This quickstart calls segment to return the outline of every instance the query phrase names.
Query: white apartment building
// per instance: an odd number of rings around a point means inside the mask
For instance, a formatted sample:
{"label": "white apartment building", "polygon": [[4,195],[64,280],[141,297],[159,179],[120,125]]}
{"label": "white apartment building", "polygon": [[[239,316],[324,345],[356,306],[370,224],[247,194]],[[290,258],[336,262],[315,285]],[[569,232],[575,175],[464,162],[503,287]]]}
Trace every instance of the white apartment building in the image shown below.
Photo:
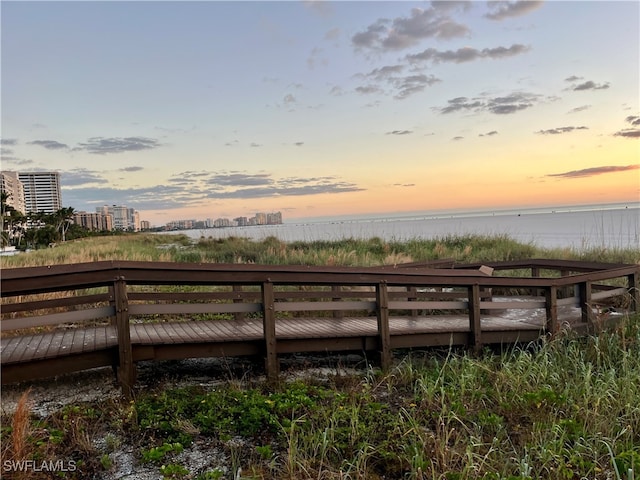
{"label": "white apartment building", "polygon": [[62,208],[60,181],[60,176],[58,172],[18,172],[18,177],[23,185],[24,193],[25,213],[40,213],[53,214]]}
{"label": "white apartment building", "polygon": [[0,191],[7,194],[6,204],[12,207],[19,212],[23,214],[26,213],[24,188],[22,183],[20,180],[17,172],[5,171],[0,172]]}

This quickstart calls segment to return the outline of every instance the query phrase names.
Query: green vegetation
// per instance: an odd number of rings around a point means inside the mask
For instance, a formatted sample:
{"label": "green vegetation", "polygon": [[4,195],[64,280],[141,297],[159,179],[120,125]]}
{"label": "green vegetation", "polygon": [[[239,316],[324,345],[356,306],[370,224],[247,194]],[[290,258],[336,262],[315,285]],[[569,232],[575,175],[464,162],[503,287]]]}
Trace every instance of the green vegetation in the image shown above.
{"label": "green vegetation", "polygon": [[365,240],[346,239],[333,241],[283,242],[272,236],[259,242],[237,237],[222,239],[203,238],[194,242],[184,234],[123,234],[116,236],[94,237],[64,242],[54,248],[40,250],[1,259],[3,268],[114,260],[233,263],[326,265],[355,266],[391,265],[410,262],[452,259],[461,262],[473,262],[515,260],[536,257],[624,263],[640,263],[640,249],[597,248],[586,250],[562,249],[540,249],[531,244],[518,243],[507,236],[484,236],[478,235],[450,236],[428,240],[413,240],[405,242],[387,241],[376,238]]}
{"label": "green vegetation", "polygon": [[[640,315],[627,316],[615,329],[582,339],[563,334],[552,340],[473,355],[453,349],[398,352],[395,365],[386,375],[368,365],[356,374],[337,367],[324,376],[298,372],[294,380],[271,384],[258,377],[229,375],[225,380],[175,388],[159,379],[156,387],[138,394],[133,402],[78,403],[67,406],[41,419],[28,408],[28,390],[13,414],[2,413],[2,460],[74,460],[77,470],[65,472],[65,478],[93,478],[115,468],[115,454],[124,444],[133,449],[137,464],[155,470],[157,478],[234,479],[537,479],[631,479],[640,477]],[[2,267],[117,259],[138,260],[237,262],[354,265],[377,265],[448,258],[472,262],[540,257],[633,263],[640,261],[640,250],[548,251],[516,243],[506,237],[491,238],[472,236],[400,243],[371,239],[286,244],[271,237],[259,243],[241,239],[191,241],[180,235],[129,235],[67,242],[55,248],[2,259]],[[207,453],[208,463],[194,468],[186,454],[195,448]],[[14,472],[6,478],[51,478],[47,472]]]}
{"label": "green vegetation", "polygon": [[[359,374],[346,374],[338,368],[326,376],[305,376],[303,371],[297,379],[273,385],[259,379],[231,380],[221,384],[158,389],[141,393],[133,403],[116,402],[106,407],[86,404],[71,405],[41,420],[31,415],[21,427],[8,418],[2,432],[3,458],[17,445],[32,458],[75,458],[81,467],[73,478],[85,478],[93,472],[112,468],[109,442],[100,450],[92,440],[116,435],[137,449],[139,462],[154,466],[162,478],[233,478],[240,471],[245,479],[352,478],[485,479],[547,478],[551,479],[606,478],[633,479],[640,471],[640,318],[637,314],[613,331],[586,338],[563,337],[524,348],[512,348],[500,353],[486,351],[477,357],[453,350],[410,353],[402,357],[387,375],[370,368]],[[181,454],[195,444],[204,442],[217,453],[202,471],[190,471]]]}

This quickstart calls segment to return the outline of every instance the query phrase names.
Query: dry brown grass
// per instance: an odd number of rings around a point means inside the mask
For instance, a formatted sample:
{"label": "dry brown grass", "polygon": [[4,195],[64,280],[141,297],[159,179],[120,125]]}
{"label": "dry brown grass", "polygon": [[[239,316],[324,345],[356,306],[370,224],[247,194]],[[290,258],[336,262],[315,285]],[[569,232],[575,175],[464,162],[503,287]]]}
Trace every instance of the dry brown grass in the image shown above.
{"label": "dry brown grass", "polygon": [[11,425],[10,441],[9,445],[3,445],[2,452],[3,478],[21,480],[32,478],[33,473],[30,469],[22,470],[18,469],[9,471],[4,471],[6,460],[15,464],[32,458],[32,445],[29,441],[29,437],[31,433],[31,418],[32,414],[31,410],[32,406],[29,396],[32,389],[28,389],[21,395],[12,418]]}

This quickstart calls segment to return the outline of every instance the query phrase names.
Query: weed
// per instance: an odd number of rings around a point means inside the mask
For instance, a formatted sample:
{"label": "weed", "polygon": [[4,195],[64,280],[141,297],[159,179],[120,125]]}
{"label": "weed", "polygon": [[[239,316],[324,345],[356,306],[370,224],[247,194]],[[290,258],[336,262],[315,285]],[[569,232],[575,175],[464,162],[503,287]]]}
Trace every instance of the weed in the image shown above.
{"label": "weed", "polygon": [[142,451],[142,458],[143,462],[149,462],[158,463],[163,460],[168,453],[178,453],[182,452],[184,448],[182,444],[175,442],[177,443],[163,443],[162,445],[150,448],[150,449]]}
{"label": "weed", "polygon": [[160,470],[163,476],[163,479],[167,480],[172,479],[179,479],[186,478],[189,474],[189,470],[183,466],[179,464],[169,464],[160,466]]}

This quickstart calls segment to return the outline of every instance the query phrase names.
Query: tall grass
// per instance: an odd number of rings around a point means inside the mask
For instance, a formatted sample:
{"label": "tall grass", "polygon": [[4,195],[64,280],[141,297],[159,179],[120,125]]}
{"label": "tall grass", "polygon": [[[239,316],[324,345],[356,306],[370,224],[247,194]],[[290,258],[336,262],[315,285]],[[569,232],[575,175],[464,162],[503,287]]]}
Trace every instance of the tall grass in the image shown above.
{"label": "tall grass", "polygon": [[504,235],[490,236],[473,235],[451,236],[428,240],[412,240],[404,242],[386,241],[376,237],[365,240],[347,239],[332,241],[284,242],[272,236],[258,242],[236,236],[223,239],[202,238],[194,242],[185,235],[132,234],[113,237],[94,237],[63,243],[53,248],[34,251],[10,257],[0,257],[2,268],[114,260],[194,262],[325,265],[348,266],[364,266],[389,265],[410,262],[451,259],[461,262],[473,262],[514,260],[537,257],[625,263],[640,263],[640,249],[611,249],[597,248],[583,251],[571,249],[540,249],[531,244],[520,243]]}

